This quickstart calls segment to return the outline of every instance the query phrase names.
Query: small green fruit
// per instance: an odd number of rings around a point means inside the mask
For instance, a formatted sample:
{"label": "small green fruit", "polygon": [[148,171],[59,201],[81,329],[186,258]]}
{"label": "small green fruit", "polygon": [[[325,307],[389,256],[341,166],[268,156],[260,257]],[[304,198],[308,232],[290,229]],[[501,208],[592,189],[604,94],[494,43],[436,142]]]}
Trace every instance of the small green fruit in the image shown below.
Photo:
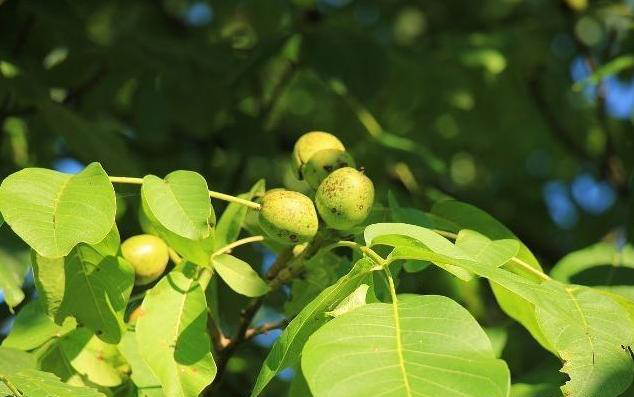
{"label": "small green fruit", "polygon": [[354,160],[350,154],[344,151],[336,149],[325,149],[314,154],[303,167],[303,175],[306,181],[313,189],[317,189],[323,180],[327,176],[335,170],[346,167],[355,167],[355,163]]}
{"label": "small green fruit", "polygon": [[169,258],[168,248],[164,241],[158,237],[146,234],[141,234],[129,238],[121,244],[121,248],[123,256],[135,269],[135,285],[146,285],[159,278],[166,268]]}
{"label": "small green fruit", "polygon": [[276,189],[266,193],[262,200],[262,206],[259,212],[259,224],[264,231],[271,239],[284,244],[300,244],[311,240],[317,232],[318,228],[318,217],[313,202],[306,196],[300,193],[292,191]]}
{"label": "small green fruit", "polygon": [[347,230],[364,221],[371,211],[374,199],[374,187],[372,181],[362,172],[350,167],[345,167],[335,171],[326,177],[317,189],[315,200],[319,214],[329,228],[340,230]]}
{"label": "small green fruit", "polygon": [[303,167],[310,159],[314,154],[322,150],[329,149],[337,149],[345,152],[345,148],[341,141],[335,136],[326,132],[314,131],[306,133],[299,138],[294,146],[292,166],[296,175],[300,180],[303,179]]}

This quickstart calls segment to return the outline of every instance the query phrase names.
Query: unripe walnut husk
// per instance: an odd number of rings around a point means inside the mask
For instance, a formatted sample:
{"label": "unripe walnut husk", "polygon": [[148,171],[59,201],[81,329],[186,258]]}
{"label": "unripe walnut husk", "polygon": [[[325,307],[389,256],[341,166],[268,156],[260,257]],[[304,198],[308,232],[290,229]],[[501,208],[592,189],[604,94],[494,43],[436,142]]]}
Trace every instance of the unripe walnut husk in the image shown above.
{"label": "unripe walnut husk", "polygon": [[121,244],[121,249],[124,259],[132,265],[135,271],[135,285],[146,285],[158,279],[164,272],[169,260],[168,248],[165,242],[158,237],[147,234],[141,234],[129,238]]}
{"label": "unripe walnut husk", "polygon": [[298,244],[310,241],[316,235],[318,228],[318,219],[314,204],[308,197],[300,193],[292,191],[276,189],[266,193],[262,200],[262,206],[259,212],[259,223],[264,232],[273,240],[285,244]]}
{"label": "unripe walnut husk", "polygon": [[315,201],[320,216],[328,227],[337,230],[347,230],[363,222],[369,216],[374,200],[374,187],[372,181],[362,172],[350,167],[345,167],[334,171],[323,180],[316,192]]}
{"label": "unripe walnut husk", "polygon": [[317,189],[321,183],[329,174],[338,169],[346,167],[355,167],[355,162],[351,155],[348,152],[337,149],[327,149],[316,152],[303,167],[303,175],[305,180],[313,189]]}
{"label": "unripe walnut husk", "polygon": [[297,140],[294,147],[292,161],[293,171],[300,180],[303,179],[303,167],[310,159],[314,154],[322,150],[329,149],[335,149],[345,151],[345,148],[341,141],[335,136],[327,132],[313,131],[304,134]]}

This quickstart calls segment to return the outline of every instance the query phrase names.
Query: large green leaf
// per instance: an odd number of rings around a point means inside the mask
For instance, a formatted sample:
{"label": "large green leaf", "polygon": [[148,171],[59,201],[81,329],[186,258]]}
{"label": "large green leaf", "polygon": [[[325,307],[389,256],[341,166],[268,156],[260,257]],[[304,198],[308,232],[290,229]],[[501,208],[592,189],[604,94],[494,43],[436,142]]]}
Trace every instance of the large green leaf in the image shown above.
{"label": "large green leaf", "polygon": [[[458,258],[469,258],[469,256],[458,247],[445,238],[427,228],[401,223],[376,223],[365,228],[364,237],[367,245],[379,244],[394,245],[394,242],[389,238],[384,238],[395,235],[407,237],[421,243],[436,252]],[[465,281],[469,281],[473,276],[464,269],[447,263],[433,263],[458,277]],[[398,243],[403,244],[403,240]]]}
{"label": "large green leaf", "polygon": [[313,334],[305,346],[302,356],[302,370],[314,396],[343,397],[387,396],[393,397],[431,396],[464,397],[507,397],[510,385],[510,373],[504,362],[495,358],[489,339],[468,311],[452,300],[442,296],[425,296],[403,295],[394,304],[376,303],[366,305],[334,319]]}
{"label": "large green leaf", "polygon": [[136,324],[136,336],[140,354],[160,382],[166,395],[172,397],[196,397],[215,378],[216,368],[211,352],[210,340],[207,330],[207,306],[204,292],[196,279],[197,267],[190,263],[184,263],[173,270],[148,292],[141,307],[143,311]]}
{"label": "large green leaf", "polygon": [[320,294],[311,302],[293,319],[273,346],[266,359],[261,369],[250,397],[258,396],[266,386],[280,371],[293,365],[298,361],[303,347],[310,336],[327,321],[328,317],[325,313],[336,308],[339,303],[357,289],[366,279],[375,265],[371,260],[365,258],[358,261],[350,272]]}
{"label": "large green leaf", "polygon": [[8,306],[12,309],[23,301],[25,297],[22,287],[26,275],[29,269],[28,254],[25,256],[28,258],[22,258],[21,253],[11,253],[0,247],[0,290],[4,294],[4,299]]}
{"label": "large green leaf", "polygon": [[166,229],[182,237],[193,240],[201,240],[210,236],[215,225],[215,215],[210,201],[207,184],[204,178],[196,172],[179,170],[168,174],[163,180],[153,175],[148,175],[143,178],[142,195],[152,214]]}
{"label": "large green leaf", "polygon": [[[464,229],[475,231],[492,240],[514,239],[521,243],[516,258],[536,269],[542,270],[538,261],[525,244],[520,241],[507,227],[484,211],[467,203],[451,200],[436,203],[432,209],[432,214],[453,224],[455,228],[449,231],[457,233]],[[517,295],[495,284],[491,284],[497,301],[506,314],[522,324],[541,345],[548,350],[553,350],[542,334],[536,319],[533,305]],[[517,267],[509,267],[512,271],[530,278],[535,278],[533,274]]]}
{"label": "large green leaf", "polygon": [[[4,347],[0,347],[0,376],[5,376],[11,373],[18,372],[25,369],[36,369],[37,363],[35,356],[20,350]],[[0,383],[0,396],[13,396],[13,394],[1,380]]]}
{"label": "large green leaf", "polygon": [[562,258],[553,268],[550,273],[552,277],[560,281],[591,286],[623,296],[634,302],[634,249],[631,245],[627,245],[620,249],[614,244],[602,242],[571,253]]}
{"label": "large green leaf", "polygon": [[571,379],[561,388],[565,396],[604,397],[620,396],[631,384],[634,367],[632,359],[626,347],[634,344],[634,324],[624,309],[612,299],[586,287],[565,285],[555,281],[548,281],[543,284],[538,296],[539,300],[536,304],[536,313],[538,322],[543,332],[557,352],[564,364],[562,369]]}
{"label": "large green leaf", "polygon": [[83,245],[74,249],[66,259],[65,268],[65,291],[72,291],[72,294],[65,294],[56,316],[58,323],[68,316],[74,316],[79,323],[93,330],[99,338],[108,343],[118,343],[125,329],[123,317],[134,282],[134,268],[121,257],[103,256],[92,247]]}
{"label": "large green leaf", "polygon": [[233,290],[243,295],[251,297],[257,297],[266,294],[270,289],[267,284],[252,268],[249,264],[233,256],[226,254],[215,256],[212,260],[214,269],[218,274],[227,284]]}
{"label": "large green leaf", "polygon": [[[497,284],[533,305],[539,330],[552,350],[564,361],[563,370],[572,378],[561,390],[570,392],[574,395],[610,397],[616,396],[625,391],[632,381],[633,364],[630,355],[622,346],[631,346],[634,342],[634,325],[626,310],[614,300],[588,287],[566,285],[554,280],[539,282],[526,279],[505,269],[492,267],[469,260],[446,257],[432,252],[425,248],[397,247],[394,254],[394,258],[413,258],[421,260],[445,261],[463,267]],[[582,391],[589,394],[574,394]],[[601,386],[610,383],[611,387]]]}
{"label": "large green leaf", "polygon": [[[248,212],[251,209],[241,204],[230,202],[218,221],[215,232],[215,248],[218,249],[236,240],[239,236],[242,227]],[[253,185],[249,192],[241,194],[237,197],[247,200],[252,200],[254,196],[263,194],[265,189],[265,181],[261,179]]]}
{"label": "large green leaf", "polygon": [[116,205],[114,189],[101,165],[97,163],[92,163],[76,176],[39,168],[27,168],[6,177],[0,186],[0,209],[6,221],[16,233],[38,253],[46,257],[58,257],[65,256],[79,243],[98,244],[111,230],[115,220]]}
{"label": "large green leaf", "polygon": [[131,378],[138,390],[141,397],[158,397],[165,396],[158,380],[149,367],[140,355],[138,343],[136,339],[136,335],[134,331],[127,331],[118,346],[119,350],[130,366],[131,372]]}
{"label": "large green leaf", "polygon": [[125,362],[117,349],[116,345],[105,343],[98,338],[89,330],[85,328],[79,328],[63,337],[60,341],[61,349],[73,368],[87,380],[94,384],[106,387],[114,387],[120,385],[123,380],[122,366],[126,363]]}
{"label": "large green leaf", "polygon": [[68,318],[61,326],[56,324],[51,318],[47,316],[39,299],[31,301],[19,310],[9,334],[2,342],[2,347],[13,348],[27,351],[37,348],[53,338],[60,337],[75,328],[76,325],[74,319]]}

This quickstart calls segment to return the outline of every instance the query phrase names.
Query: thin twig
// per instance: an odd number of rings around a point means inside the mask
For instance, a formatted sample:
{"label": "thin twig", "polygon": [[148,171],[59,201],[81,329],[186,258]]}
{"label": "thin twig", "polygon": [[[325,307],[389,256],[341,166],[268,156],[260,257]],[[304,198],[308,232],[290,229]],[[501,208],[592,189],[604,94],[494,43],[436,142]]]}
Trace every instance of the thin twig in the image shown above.
{"label": "thin twig", "polygon": [[260,235],[248,237],[238,240],[223,247],[214,252],[211,256],[212,258],[220,255],[230,253],[233,249],[243,245],[255,242],[259,242],[264,240],[264,236]]}
{"label": "thin twig", "polygon": [[[209,190],[209,197],[214,198],[243,205],[256,210],[260,210],[261,206],[259,203],[257,203],[226,194]],[[143,185],[143,178],[129,177],[125,177],[109,176],[109,180],[113,183],[132,184]]]}

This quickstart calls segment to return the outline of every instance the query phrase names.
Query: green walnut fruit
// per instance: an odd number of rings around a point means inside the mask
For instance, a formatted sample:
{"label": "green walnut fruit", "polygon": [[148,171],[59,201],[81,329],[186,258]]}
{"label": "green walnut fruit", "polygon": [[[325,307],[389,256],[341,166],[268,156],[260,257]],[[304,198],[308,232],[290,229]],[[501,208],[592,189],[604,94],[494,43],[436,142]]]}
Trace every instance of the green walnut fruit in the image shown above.
{"label": "green walnut fruit", "polygon": [[337,149],[325,149],[314,154],[303,167],[303,175],[305,180],[313,189],[317,189],[321,183],[329,174],[338,169],[346,167],[355,167],[355,162],[351,155],[347,152]]}
{"label": "green walnut fruit", "polygon": [[345,148],[341,141],[335,136],[327,132],[313,131],[302,135],[297,141],[294,147],[293,156],[293,169],[296,175],[300,180],[303,179],[303,170],[304,164],[306,164],[314,154],[322,150],[329,149],[335,149],[345,151]]}
{"label": "green walnut fruit", "polygon": [[164,241],[158,237],[146,234],[141,234],[129,238],[121,244],[121,248],[123,256],[135,269],[135,285],[145,285],[150,283],[159,278],[166,268],[169,258],[168,248]]}
{"label": "green walnut fruit", "polygon": [[345,167],[337,170],[328,175],[318,187],[315,198],[317,209],[321,217],[328,227],[337,230],[347,230],[363,222],[368,216],[372,208],[374,197],[374,187],[372,181],[362,172],[350,167]]}
{"label": "green walnut fruit", "polygon": [[262,200],[262,206],[259,212],[259,224],[266,234],[273,240],[285,244],[300,244],[311,240],[317,232],[318,228],[318,217],[313,203],[310,198],[300,193],[292,191],[276,189],[266,193]]}

